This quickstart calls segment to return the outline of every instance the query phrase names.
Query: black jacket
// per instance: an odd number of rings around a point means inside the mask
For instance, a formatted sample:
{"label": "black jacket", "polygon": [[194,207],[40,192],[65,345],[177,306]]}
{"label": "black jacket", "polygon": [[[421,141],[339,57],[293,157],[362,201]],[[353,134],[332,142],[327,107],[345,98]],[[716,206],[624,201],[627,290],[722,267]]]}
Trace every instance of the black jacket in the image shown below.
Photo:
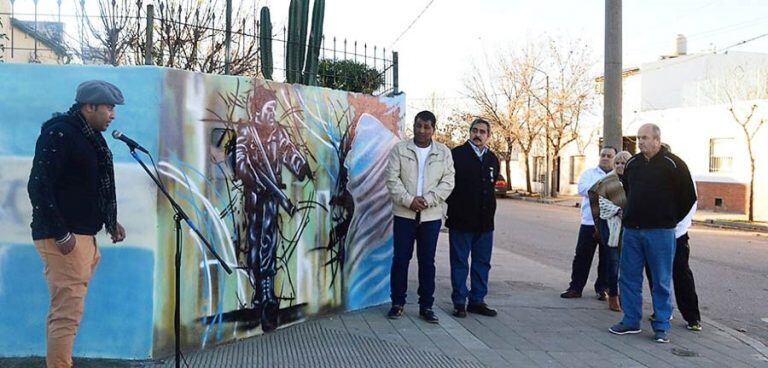
{"label": "black jacket", "polygon": [[468,141],[462,145],[452,149],[455,172],[455,187],[447,200],[448,208],[448,214],[446,226],[451,229],[474,232],[485,232],[494,230],[494,217],[496,208],[495,189],[495,182],[499,175],[499,161],[495,154],[489,149],[482,157],[481,162]]}
{"label": "black jacket", "polygon": [[31,226],[33,239],[60,238],[70,232],[85,235],[95,235],[102,228],[104,223],[99,206],[97,151],[82,132],[76,118],[66,114],[55,117],[43,124],[40,135],[37,140],[33,164],[28,183],[28,193],[33,209]]}
{"label": "black jacket", "polygon": [[694,184],[686,164],[678,157],[662,147],[658,153],[648,161],[642,153],[634,156],[627,162],[622,180],[627,197],[627,206],[624,212],[623,225],[628,228],[643,229],[675,228],[678,222],[682,221],[692,207],[696,200],[696,196]]}

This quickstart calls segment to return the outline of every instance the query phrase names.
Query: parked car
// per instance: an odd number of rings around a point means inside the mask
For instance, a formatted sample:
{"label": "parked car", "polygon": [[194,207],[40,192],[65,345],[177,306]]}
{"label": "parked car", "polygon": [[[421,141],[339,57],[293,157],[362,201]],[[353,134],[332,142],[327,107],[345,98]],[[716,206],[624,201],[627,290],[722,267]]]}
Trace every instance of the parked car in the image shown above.
{"label": "parked car", "polygon": [[495,195],[498,197],[502,197],[502,198],[507,196],[507,184],[506,180],[502,177],[500,176],[498,180],[495,183]]}

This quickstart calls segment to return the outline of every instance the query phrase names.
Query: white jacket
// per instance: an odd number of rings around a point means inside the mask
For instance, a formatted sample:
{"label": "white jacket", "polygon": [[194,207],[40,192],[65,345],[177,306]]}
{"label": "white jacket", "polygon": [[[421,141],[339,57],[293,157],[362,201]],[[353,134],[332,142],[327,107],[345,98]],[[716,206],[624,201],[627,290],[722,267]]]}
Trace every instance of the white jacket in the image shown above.
{"label": "white jacket", "polygon": [[[393,215],[400,217],[415,219],[416,213],[409,208],[416,195],[416,188],[418,180],[418,161],[415,144],[412,139],[398,142],[391,150],[387,170],[387,187],[393,202]],[[420,220],[423,222],[443,219],[445,202],[454,187],[454,177],[455,173],[451,151],[444,144],[433,141],[425,165],[425,171],[423,189],[423,196],[428,204],[428,208],[422,211]]]}

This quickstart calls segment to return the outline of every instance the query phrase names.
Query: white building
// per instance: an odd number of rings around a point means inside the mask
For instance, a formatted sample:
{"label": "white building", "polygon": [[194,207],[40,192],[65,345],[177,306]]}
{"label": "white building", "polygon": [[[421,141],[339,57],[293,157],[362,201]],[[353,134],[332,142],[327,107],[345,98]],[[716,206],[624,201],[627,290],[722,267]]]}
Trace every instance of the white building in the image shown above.
{"label": "white building", "polygon": [[[625,70],[623,88],[623,116],[624,148],[634,153],[636,149],[635,136],[638,128],[645,123],[655,123],[661,127],[662,141],[670,145],[673,151],[687,163],[697,185],[700,209],[745,214],[747,209],[750,178],[750,163],[745,136],[741,126],[737,124],[730,110],[732,105],[738,119],[745,119],[755,105],[751,131],[760,120],[768,120],[768,54],[733,52],[718,54],[711,53],[687,55],[683,38],[676,55]],[[597,164],[598,139],[594,139],[586,146],[573,143],[566,147],[560,158],[560,175],[552,180],[559,180],[559,193],[575,195],[577,178],[583,169]],[[768,127],[763,127],[752,140],[756,163],[754,196],[755,220],[768,220]],[[516,188],[525,188],[524,167],[521,161],[513,162],[512,185]],[[543,177],[543,160],[531,157],[531,171]],[[534,183],[533,190],[539,191],[542,184]],[[582,128],[582,135],[587,136],[591,130]],[[583,119],[588,121],[602,118],[593,116]],[[543,149],[531,156],[543,156]],[[602,108],[598,107],[596,114],[601,114]],[[598,78],[598,91],[602,81]],[[602,103],[602,95],[597,98]]]}

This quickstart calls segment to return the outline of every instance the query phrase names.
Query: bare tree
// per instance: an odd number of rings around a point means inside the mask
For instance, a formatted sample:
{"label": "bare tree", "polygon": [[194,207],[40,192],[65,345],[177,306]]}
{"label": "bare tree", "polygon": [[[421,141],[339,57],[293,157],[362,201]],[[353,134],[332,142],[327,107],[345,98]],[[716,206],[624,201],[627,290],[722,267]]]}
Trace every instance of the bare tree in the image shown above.
{"label": "bare tree", "polygon": [[756,165],[755,146],[755,138],[765,123],[764,113],[759,113],[760,107],[756,101],[768,99],[768,72],[765,65],[753,65],[743,64],[729,70],[725,70],[721,77],[710,80],[709,91],[711,101],[715,103],[724,103],[730,115],[743,134],[750,165],[750,177],[747,212],[748,221],[754,221],[754,194]]}
{"label": "bare tree", "polygon": [[[81,0],[78,10],[81,44],[72,50],[85,61],[91,60],[114,65],[124,65],[143,64],[146,47],[152,47],[153,63],[157,65],[209,73],[223,73],[225,69],[225,34],[226,8],[221,1],[172,0],[160,1],[157,5],[153,29],[156,35],[153,45],[147,45],[144,37],[146,30],[143,0],[98,0],[99,15],[90,18],[85,10],[85,1]],[[232,50],[230,56],[230,74],[257,76],[259,71],[258,44],[258,26],[255,15],[259,0],[241,1],[233,11],[232,38]],[[97,46],[90,46],[92,38]]]}
{"label": "bare tree", "polygon": [[[546,83],[531,84],[530,94],[546,112],[545,139],[551,153],[551,166],[550,177],[554,178],[559,172],[559,160],[562,149],[579,138],[579,125],[584,111],[588,109],[593,101],[593,79],[590,75],[590,71],[594,63],[591,57],[591,50],[583,41],[579,40],[564,42],[549,38],[546,57],[549,62],[543,67],[546,78]],[[551,190],[552,196],[557,196],[557,180],[551,180]]]}
{"label": "bare tree", "polygon": [[493,126],[492,148],[499,154],[504,162],[508,189],[511,189],[511,160],[517,146],[524,157],[526,185],[527,192],[532,192],[531,181],[531,173],[529,159],[534,144],[541,132],[542,124],[530,99],[530,85],[534,79],[534,72],[540,62],[540,48],[531,43],[515,51],[500,53],[494,56],[495,62],[490,62],[486,56],[486,66],[482,69],[474,65],[472,71],[464,81],[465,93],[471,101],[476,114],[489,121]]}
{"label": "bare tree", "polygon": [[[81,0],[76,8],[81,44],[70,50],[85,62],[96,61],[101,63],[114,65],[133,64],[137,62],[132,56],[131,49],[138,39],[140,30],[139,19],[143,0],[138,0],[134,3],[127,0],[98,0],[99,16],[94,19],[88,16],[85,9],[86,5],[85,0]],[[90,38],[95,38],[97,46],[91,46]]]}

